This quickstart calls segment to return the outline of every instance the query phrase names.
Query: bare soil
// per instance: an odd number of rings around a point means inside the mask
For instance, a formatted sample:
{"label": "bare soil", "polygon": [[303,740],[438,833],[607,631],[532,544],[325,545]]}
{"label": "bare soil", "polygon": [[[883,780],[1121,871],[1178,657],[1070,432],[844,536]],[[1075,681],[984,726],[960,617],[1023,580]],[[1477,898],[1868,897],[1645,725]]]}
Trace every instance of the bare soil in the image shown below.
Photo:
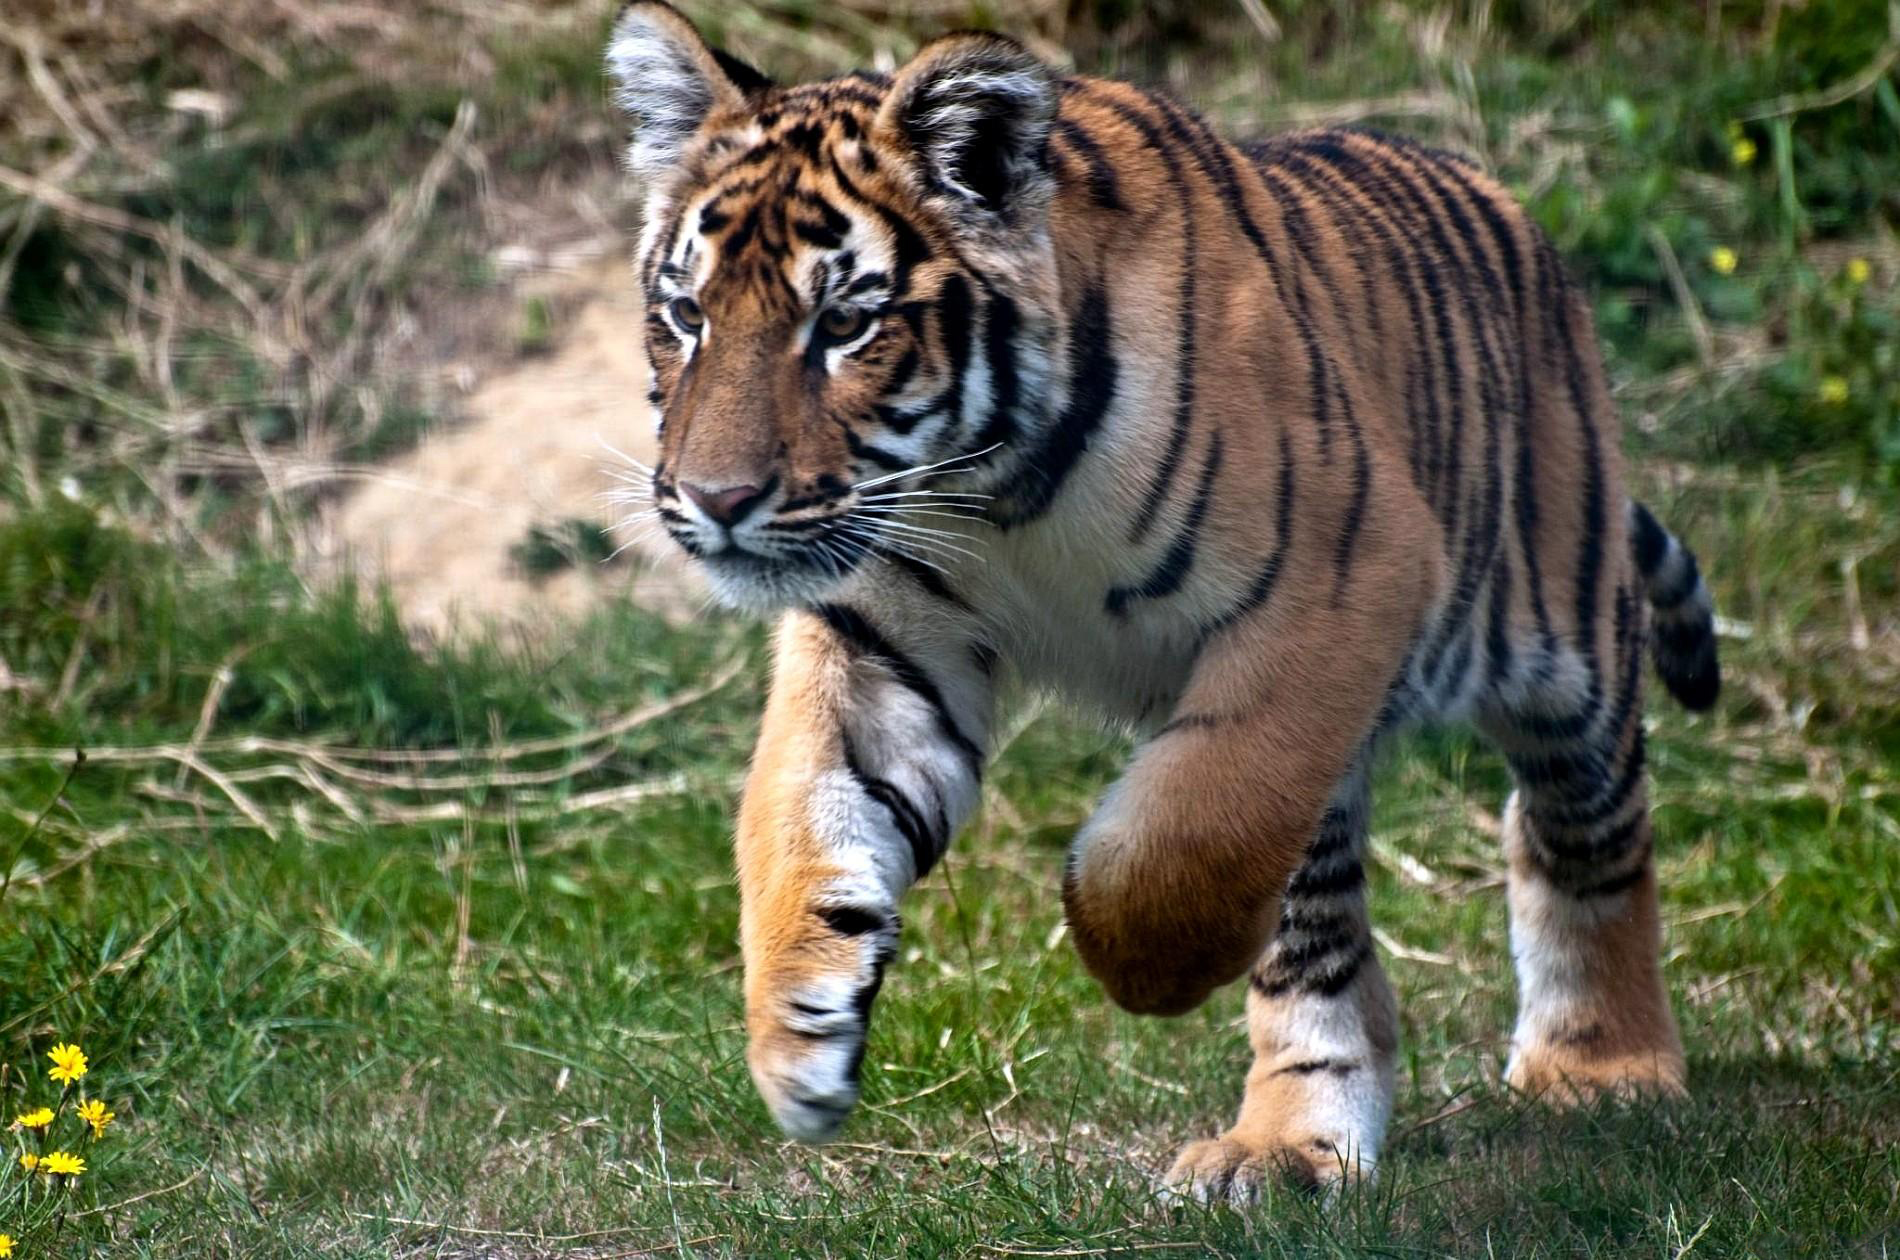
{"label": "bare soil", "polygon": [[[522,271],[510,303],[495,303],[495,319],[513,319],[531,298],[557,313],[554,334],[545,350],[508,356],[504,362],[442,365],[471,384],[452,423],[379,469],[329,509],[320,535],[319,564],[350,566],[387,583],[407,623],[435,637],[487,625],[532,626],[571,616],[601,599],[628,598],[680,618],[699,605],[698,589],[664,536],[641,537],[611,564],[588,563],[536,580],[519,572],[510,555],[535,525],[552,526],[577,518],[609,525],[628,510],[603,501],[616,460],[608,446],[651,464],[655,444],[646,404],[646,368],[640,348],[640,317],[621,241],[604,238],[550,254],[519,247],[502,261]],[[616,542],[631,540],[640,530],[627,530]]]}

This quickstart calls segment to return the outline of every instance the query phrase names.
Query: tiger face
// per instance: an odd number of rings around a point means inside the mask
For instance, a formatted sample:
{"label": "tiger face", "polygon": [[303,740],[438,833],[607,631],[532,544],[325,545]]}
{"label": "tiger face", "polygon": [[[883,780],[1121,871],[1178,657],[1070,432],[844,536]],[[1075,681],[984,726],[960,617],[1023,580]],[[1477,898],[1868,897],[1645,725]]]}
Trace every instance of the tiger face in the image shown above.
{"label": "tiger face", "polygon": [[[646,218],[639,261],[661,454],[651,484],[658,517],[674,540],[701,563],[716,596],[729,605],[760,610],[820,602],[871,556],[906,549],[920,536],[906,518],[932,496],[971,510],[1007,462],[1007,440],[1044,411],[1040,389],[1055,321],[1055,265],[1047,224],[1050,183],[1042,154],[1058,95],[1052,72],[1011,43],[960,40],[938,57],[921,56],[894,79],[866,74],[786,90],[704,44],[676,12],[650,3],[630,9],[617,28],[608,59],[635,127],[630,164],[647,185]],[[919,489],[900,480],[930,466],[958,474],[943,489]]]}

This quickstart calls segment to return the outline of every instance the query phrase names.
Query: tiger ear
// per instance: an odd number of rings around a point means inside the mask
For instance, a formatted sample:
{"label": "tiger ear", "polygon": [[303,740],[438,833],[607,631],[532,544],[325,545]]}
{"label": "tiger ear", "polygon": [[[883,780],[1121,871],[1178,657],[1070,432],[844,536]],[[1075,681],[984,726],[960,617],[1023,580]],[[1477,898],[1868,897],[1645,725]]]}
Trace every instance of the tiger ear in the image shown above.
{"label": "tiger ear", "polygon": [[633,0],[617,18],[605,54],[616,105],[631,119],[632,132],[628,150],[629,165],[636,176],[647,179],[674,166],[692,134],[715,112],[742,111],[772,85],[770,80],[743,62],[709,46],[686,16],[660,0]]}
{"label": "tiger ear", "polygon": [[928,188],[960,209],[992,221],[1017,222],[1045,207],[1054,184],[1046,148],[1061,93],[1056,71],[1015,41],[993,33],[967,32],[943,36],[925,45],[898,73],[878,118],[881,127],[901,138],[914,152]]}

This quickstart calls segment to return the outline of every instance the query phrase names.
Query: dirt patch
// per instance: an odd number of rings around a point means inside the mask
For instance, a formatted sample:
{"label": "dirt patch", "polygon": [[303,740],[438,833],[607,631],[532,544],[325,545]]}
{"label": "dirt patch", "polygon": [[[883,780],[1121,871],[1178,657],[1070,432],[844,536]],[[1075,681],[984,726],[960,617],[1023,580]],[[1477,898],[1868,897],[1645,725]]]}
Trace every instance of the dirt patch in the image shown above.
{"label": "dirt patch", "polygon": [[488,623],[524,625],[571,615],[604,598],[625,598],[679,617],[700,606],[699,588],[665,537],[636,540],[611,564],[583,561],[572,569],[534,581],[519,571],[510,553],[536,527],[578,519],[610,524],[626,511],[601,501],[617,461],[606,445],[651,464],[655,445],[646,401],[647,373],[639,341],[641,317],[620,241],[603,238],[548,255],[524,248],[501,256],[505,265],[521,269],[516,296],[558,313],[543,351],[518,356],[486,372],[471,363],[464,374],[473,386],[457,408],[457,422],[367,475],[362,486],[327,510],[319,549],[322,564],[351,566],[386,582],[408,623],[435,636]]}

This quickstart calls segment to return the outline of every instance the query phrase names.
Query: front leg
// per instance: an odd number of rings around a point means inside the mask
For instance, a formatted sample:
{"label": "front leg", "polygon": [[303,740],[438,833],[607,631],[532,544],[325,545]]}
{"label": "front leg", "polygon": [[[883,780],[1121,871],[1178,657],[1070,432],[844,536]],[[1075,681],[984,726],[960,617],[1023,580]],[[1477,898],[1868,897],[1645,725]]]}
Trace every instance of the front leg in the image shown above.
{"label": "front leg", "polygon": [[1173,716],[1138,753],[1074,841],[1063,892],[1077,952],[1116,1003],[1136,1013],[1179,1014],[1199,1005],[1214,988],[1240,977],[1260,956],[1280,918],[1282,892],[1312,842],[1336,785],[1362,755],[1437,577],[1430,561],[1410,559],[1382,564],[1339,600],[1299,593],[1323,584],[1309,576],[1303,588],[1291,570],[1281,582],[1279,601],[1225,617],[1211,629]]}
{"label": "front leg", "polygon": [[856,1102],[869,1013],[898,939],[897,902],[907,887],[928,872],[977,800],[990,697],[984,654],[954,626],[882,612],[882,624],[853,606],[827,605],[817,611],[788,613],[779,627],[771,693],[740,813],[737,842],[750,1068],[758,1089],[781,1128],[795,1138],[820,1141],[832,1135]]}

